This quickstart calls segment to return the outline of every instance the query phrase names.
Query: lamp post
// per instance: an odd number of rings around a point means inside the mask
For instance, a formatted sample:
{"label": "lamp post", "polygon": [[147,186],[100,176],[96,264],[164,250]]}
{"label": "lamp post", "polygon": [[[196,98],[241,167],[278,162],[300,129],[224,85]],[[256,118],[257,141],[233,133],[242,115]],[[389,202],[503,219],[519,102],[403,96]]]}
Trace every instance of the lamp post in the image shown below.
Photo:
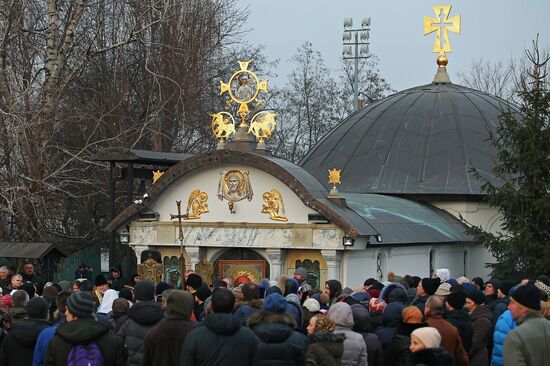
{"label": "lamp post", "polygon": [[[368,57],[369,49],[368,43],[371,20],[370,18],[364,18],[361,23],[361,28],[353,29],[353,18],[345,18],[344,21],[343,46],[343,50],[342,52],[344,60],[354,60],[354,73],[353,80],[354,102],[354,111],[359,108],[358,74],[359,64],[359,59],[365,59]],[[353,45],[354,46],[353,53],[352,50]]]}

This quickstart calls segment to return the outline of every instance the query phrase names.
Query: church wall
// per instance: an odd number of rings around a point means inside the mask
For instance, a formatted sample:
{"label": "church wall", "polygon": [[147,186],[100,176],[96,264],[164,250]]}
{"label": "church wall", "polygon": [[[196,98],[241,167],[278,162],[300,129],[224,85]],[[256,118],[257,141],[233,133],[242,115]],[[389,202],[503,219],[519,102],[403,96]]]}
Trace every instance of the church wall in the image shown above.
{"label": "church wall", "polygon": [[[150,209],[159,213],[161,221],[170,221],[170,214],[177,214],[176,200],[182,200],[182,212],[185,213],[189,196],[193,190],[198,189],[208,194],[208,206],[209,212],[203,213],[201,218],[188,221],[197,222],[218,222],[277,223],[271,220],[267,214],[261,212],[264,201],[262,196],[264,192],[269,192],[274,188],[281,194],[285,208],[285,213],[288,218],[288,222],[308,224],[308,213],[316,213],[303,204],[299,197],[282,182],[263,171],[243,165],[234,165],[220,164],[213,167],[204,168],[187,174],[169,187],[151,204]],[[234,203],[235,213],[230,213],[227,200],[221,201],[217,196],[220,179],[220,172],[226,170],[237,170],[248,171],[250,183],[253,193],[252,200],[244,199]]]}

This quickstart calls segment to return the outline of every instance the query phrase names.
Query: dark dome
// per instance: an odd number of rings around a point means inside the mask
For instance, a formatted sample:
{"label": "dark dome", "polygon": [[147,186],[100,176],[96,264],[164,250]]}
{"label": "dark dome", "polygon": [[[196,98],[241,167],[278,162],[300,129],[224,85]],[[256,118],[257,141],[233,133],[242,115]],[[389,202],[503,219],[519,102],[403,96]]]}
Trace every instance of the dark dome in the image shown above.
{"label": "dark dome", "polygon": [[454,84],[446,83],[420,86],[396,93],[353,114],[322,138],[298,164],[327,186],[328,169],[342,169],[342,184],[338,186],[339,191],[355,193],[432,194],[461,194],[472,195],[481,194],[481,183],[469,171],[472,165],[485,177],[497,184],[491,170],[497,157],[497,151],[488,140],[488,130],[495,132],[502,111],[508,108],[508,102],[489,94]]}

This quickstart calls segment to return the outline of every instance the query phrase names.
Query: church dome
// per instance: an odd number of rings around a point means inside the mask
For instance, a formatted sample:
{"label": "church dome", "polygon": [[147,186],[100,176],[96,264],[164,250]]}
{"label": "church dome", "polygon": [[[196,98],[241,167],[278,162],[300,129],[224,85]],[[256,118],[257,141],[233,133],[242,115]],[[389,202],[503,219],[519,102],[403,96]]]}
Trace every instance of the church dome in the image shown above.
{"label": "church dome", "polygon": [[[497,152],[488,139],[489,131],[495,132],[502,112],[510,105],[504,100],[483,92],[446,82],[424,85],[398,92],[354,113],[323,137],[298,164],[330,188],[327,182],[328,169],[342,169],[342,183],[338,187],[338,191],[353,193],[424,194],[443,194],[476,195],[481,194],[481,183],[470,171],[472,166],[493,183],[499,184],[491,170],[497,158]],[[511,106],[517,113],[517,107]]]}

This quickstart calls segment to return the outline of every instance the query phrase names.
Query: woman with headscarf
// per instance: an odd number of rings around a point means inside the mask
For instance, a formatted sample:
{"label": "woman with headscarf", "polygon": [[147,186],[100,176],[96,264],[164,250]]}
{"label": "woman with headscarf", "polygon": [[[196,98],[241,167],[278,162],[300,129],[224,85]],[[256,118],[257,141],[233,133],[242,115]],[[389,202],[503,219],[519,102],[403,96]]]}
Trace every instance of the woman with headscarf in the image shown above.
{"label": "woman with headscarf", "polygon": [[118,292],[112,289],[107,289],[104,294],[102,301],[97,311],[97,316],[98,322],[105,325],[110,328],[112,327],[110,320],[112,316],[112,307],[113,303],[118,297]]}
{"label": "woman with headscarf", "polygon": [[335,327],[335,323],[325,315],[321,314],[317,314],[311,318],[307,330],[310,341],[307,351],[306,358],[306,365],[311,366],[323,365],[326,366],[336,366],[340,364],[344,349],[343,343],[346,335],[334,333]]}

